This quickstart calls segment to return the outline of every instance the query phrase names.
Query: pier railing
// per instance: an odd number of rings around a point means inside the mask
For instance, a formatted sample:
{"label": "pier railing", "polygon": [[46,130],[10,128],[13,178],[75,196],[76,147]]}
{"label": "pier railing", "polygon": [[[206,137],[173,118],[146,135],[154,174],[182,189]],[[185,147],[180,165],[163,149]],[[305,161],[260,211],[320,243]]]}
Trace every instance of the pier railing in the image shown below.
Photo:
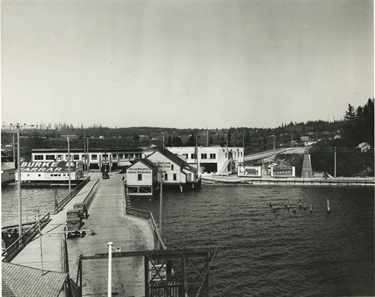
{"label": "pier railing", "polygon": [[56,214],[62,210],[80,191],[91,179],[90,176],[84,180],[76,187],[63,199],[56,205],[54,210]]}
{"label": "pier railing", "polygon": [[154,235],[154,242],[155,248],[161,249],[162,250],[166,250],[167,248],[163,239],[160,233],[160,232],[153,215],[152,212],[136,209],[131,207],[131,203],[129,195],[126,194],[126,185],[124,182],[125,200],[125,208],[126,214],[144,219],[149,220],[150,226]]}
{"label": "pier railing", "polygon": [[160,248],[158,249],[166,250],[167,248],[163,239],[160,233],[159,229],[151,212],[137,209],[129,207],[127,207],[126,210],[126,214],[144,219],[149,220],[150,225],[155,239],[155,245]]}
{"label": "pier railing", "polygon": [[8,262],[12,260],[29,242],[33,240],[33,239],[39,232],[39,222],[40,224],[40,228],[42,229],[49,223],[51,219],[50,217],[50,213],[48,213],[37,222],[28,229],[22,236],[18,238],[8,247],[2,252],[2,261]]}

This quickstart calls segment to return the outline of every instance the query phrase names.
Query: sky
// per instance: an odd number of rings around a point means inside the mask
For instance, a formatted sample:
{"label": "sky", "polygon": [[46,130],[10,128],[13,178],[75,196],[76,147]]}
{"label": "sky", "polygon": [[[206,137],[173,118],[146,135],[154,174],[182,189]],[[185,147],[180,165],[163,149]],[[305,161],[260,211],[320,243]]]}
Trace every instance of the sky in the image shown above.
{"label": "sky", "polygon": [[90,1],[86,0],[36,1],[2,0],[1,8],[1,120],[4,125],[19,123],[33,124],[64,123],[87,127],[98,125],[110,127],[130,127],[141,126],[183,128],[276,127],[292,122],[304,122],[318,120],[332,121],[342,119],[349,103],[356,107],[365,105],[367,98],[374,98],[374,9],[372,0],[315,0],[181,1]]}

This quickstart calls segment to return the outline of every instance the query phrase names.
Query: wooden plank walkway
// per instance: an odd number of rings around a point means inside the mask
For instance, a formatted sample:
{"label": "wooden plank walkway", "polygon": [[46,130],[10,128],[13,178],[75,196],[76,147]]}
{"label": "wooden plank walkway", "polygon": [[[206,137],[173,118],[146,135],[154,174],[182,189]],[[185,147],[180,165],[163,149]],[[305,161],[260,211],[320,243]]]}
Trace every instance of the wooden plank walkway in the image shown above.
{"label": "wooden plank walkway", "polygon": [[42,231],[43,268],[42,265],[41,248],[39,235],[25,247],[10,263],[18,264],[40,269],[52,271],[63,272],[62,261],[63,254],[62,253],[62,238],[65,225],[67,209],[73,209],[74,203],[83,202],[93,189],[99,178],[92,178],[90,182],[69,202],[60,213],[51,215],[51,221]]}
{"label": "wooden plank walkway", "polygon": [[[89,194],[89,216],[84,222],[83,229],[88,230],[83,238],[76,237],[68,239],[69,272],[72,279],[76,280],[78,265],[78,260],[80,255],[90,256],[96,253],[108,253],[108,242],[114,242],[113,246],[123,251],[150,250],[154,249],[154,242],[153,233],[147,220],[125,215],[124,189],[122,183],[122,174],[111,173],[110,179],[102,180],[100,173],[92,173],[90,181],[74,199],[58,214],[52,216],[52,221],[42,230],[43,269],[51,271],[63,271],[62,237],[66,218],[66,211],[73,208],[75,203],[84,201]],[[113,261],[112,292],[120,296],[144,296],[144,259],[139,258],[118,258]],[[107,296],[108,259],[103,260],[83,261],[83,296]],[[19,254],[11,261],[14,263],[41,269],[40,240],[38,236]]]}
{"label": "wooden plank walkway", "polygon": [[[124,200],[124,189],[122,183],[122,175],[113,173],[109,179],[101,180],[89,210],[89,216],[84,225],[84,229],[92,230],[92,232],[88,232],[84,238],[72,238],[68,240],[69,262],[70,277],[75,280],[77,275],[78,259],[79,255],[92,256],[98,253],[108,253],[108,242],[113,242],[113,247],[125,251],[152,250],[154,246],[153,234],[148,221],[124,214],[125,201]],[[120,296],[145,296],[144,283],[144,259],[141,257],[133,257],[131,258],[117,258],[112,261],[112,294]],[[83,296],[107,296],[108,263],[108,259],[103,259],[99,260],[83,260]]]}

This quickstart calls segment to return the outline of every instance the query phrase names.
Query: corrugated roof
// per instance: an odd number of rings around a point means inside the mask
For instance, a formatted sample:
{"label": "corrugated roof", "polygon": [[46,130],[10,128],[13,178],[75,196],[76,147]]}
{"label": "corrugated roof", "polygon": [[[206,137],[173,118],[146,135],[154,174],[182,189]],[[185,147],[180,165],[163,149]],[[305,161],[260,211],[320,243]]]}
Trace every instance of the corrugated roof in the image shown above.
{"label": "corrugated roof", "polygon": [[2,262],[2,296],[11,296],[22,297],[26,296],[41,297],[50,296],[48,297],[59,296],[60,292],[68,273],[49,271],[44,270],[42,276],[42,270],[12,263]]}

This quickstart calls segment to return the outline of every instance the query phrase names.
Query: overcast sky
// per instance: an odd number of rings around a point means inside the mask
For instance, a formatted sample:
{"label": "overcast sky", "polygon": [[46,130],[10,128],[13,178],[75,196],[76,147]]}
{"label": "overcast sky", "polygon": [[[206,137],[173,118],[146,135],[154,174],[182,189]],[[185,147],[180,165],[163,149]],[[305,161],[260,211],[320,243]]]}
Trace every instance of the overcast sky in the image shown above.
{"label": "overcast sky", "polygon": [[7,123],[65,123],[87,127],[96,124],[111,127],[145,126],[187,128],[276,127],[291,121],[330,120],[342,118],[349,103],[355,106],[364,105],[370,97],[374,97],[374,9],[372,0],[341,1],[336,0],[182,1],[3,1],[1,9],[2,58],[1,63],[1,121]]}

